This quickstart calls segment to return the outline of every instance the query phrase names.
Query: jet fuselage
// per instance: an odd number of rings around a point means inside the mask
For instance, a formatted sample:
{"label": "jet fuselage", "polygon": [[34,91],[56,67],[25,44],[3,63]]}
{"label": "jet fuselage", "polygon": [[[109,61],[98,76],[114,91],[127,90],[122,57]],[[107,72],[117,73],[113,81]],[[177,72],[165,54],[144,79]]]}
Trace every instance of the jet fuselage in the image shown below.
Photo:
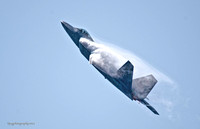
{"label": "jet fuselage", "polygon": [[153,75],[150,75],[142,77],[135,79],[133,79],[133,71],[134,67],[131,62],[113,51],[107,47],[101,44],[99,44],[95,42],[94,41],[86,30],[74,27],[65,22],[61,22],[61,23],[65,30],[74,42],[79,49],[82,54],[99,72],[116,87],[132,100],[137,100],[148,107],[151,111],[158,115],[158,112],[148,103],[144,100],[157,82]]}

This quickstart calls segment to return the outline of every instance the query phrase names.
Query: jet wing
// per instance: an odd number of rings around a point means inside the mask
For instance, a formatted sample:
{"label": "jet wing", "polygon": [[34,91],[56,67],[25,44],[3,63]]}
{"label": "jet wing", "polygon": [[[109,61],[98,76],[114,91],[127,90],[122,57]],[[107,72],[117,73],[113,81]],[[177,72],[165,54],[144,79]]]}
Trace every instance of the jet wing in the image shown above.
{"label": "jet wing", "polygon": [[103,76],[107,79],[116,87],[121,91],[128,97],[132,100],[133,100],[132,91],[132,82],[133,70],[133,66],[130,61],[127,61],[117,72],[119,76],[117,77],[112,77],[106,73],[102,71],[96,67],[94,66]]}
{"label": "jet wing", "polygon": [[144,100],[137,100],[143,104],[153,112],[154,114],[159,115],[159,113],[147,102],[143,99]]}

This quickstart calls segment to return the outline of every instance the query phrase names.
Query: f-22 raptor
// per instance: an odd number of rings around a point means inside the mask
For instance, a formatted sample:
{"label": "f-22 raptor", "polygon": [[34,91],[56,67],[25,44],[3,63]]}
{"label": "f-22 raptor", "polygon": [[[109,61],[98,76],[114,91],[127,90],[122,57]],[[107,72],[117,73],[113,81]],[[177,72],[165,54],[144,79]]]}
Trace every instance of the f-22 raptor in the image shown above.
{"label": "f-22 raptor", "polygon": [[129,60],[120,66],[116,66],[118,61],[120,62],[120,59],[116,55],[102,47],[102,45],[95,42],[86,30],[74,27],[67,23],[63,21],[61,23],[63,27],[75,44],[79,49],[82,54],[100,73],[116,87],[122,92],[129,98],[132,100],[136,100],[143,104],[153,112],[154,114],[159,115],[159,113],[144,99],[147,99],[147,96],[157,82],[157,81],[153,75],[149,75],[142,77],[134,79],[133,78],[133,73],[134,67],[132,63]]}

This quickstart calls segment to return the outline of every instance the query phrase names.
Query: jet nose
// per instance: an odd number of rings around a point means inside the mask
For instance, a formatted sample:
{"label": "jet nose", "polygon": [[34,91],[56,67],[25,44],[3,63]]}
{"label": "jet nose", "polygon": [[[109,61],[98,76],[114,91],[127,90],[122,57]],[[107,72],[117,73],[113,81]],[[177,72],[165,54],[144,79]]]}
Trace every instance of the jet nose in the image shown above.
{"label": "jet nose", "polygon": [[72,26],[66,22],[65,21],[61,21],[61,23],[63,27],[68,34],[77,46],[79,46],[79,42],[80,36],[77,32],[78,29]]}
{"label": "jet nose", "polygon": [[74,27],[67,23],[68,22],[62,21],[61,22],[61,23],[64,29],[69,33],[69,31],[74,31]]}
{"label": "jet nose", "polygon": [[75,28],[66,22],[65,21],[61,21],[61,23],[63,27],[68,34],[76,31],[76,28]]}

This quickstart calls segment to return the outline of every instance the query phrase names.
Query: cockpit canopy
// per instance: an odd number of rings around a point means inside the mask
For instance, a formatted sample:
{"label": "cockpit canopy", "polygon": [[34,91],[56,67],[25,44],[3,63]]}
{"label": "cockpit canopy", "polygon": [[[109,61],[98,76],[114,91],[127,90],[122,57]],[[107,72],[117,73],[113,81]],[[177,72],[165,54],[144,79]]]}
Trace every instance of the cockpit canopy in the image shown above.
{"label": "cockpit canopy", "polygon": [[89,35],[89,34],[86,30],[82,29],[80,29],[80,32],[84,34]]}
{"label": "cockpit canopy", "polygon": [[93,41],[91,37],[88,32],[84,29],[79,29],[79,30],[81,33],[82,34],[89,38]]}

